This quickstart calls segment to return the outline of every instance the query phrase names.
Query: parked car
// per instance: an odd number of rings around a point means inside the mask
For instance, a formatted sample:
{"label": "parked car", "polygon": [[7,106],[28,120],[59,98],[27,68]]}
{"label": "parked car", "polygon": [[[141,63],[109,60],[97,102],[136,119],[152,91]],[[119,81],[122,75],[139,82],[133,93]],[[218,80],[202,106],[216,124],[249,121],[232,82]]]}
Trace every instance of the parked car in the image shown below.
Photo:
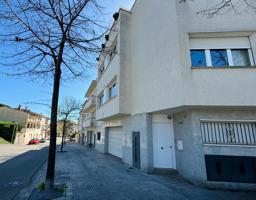
{"label": "parked car", "polygon": [[41,138],[40,141],[40,143],[45,143],[46,141],[46,139],[45,138]]}
{"label": "parked car", "polygon": [[31,139],[28,144],[31,145],[35,144],[39,144],[40,143],[39,139],[33,138],[35,139]]}

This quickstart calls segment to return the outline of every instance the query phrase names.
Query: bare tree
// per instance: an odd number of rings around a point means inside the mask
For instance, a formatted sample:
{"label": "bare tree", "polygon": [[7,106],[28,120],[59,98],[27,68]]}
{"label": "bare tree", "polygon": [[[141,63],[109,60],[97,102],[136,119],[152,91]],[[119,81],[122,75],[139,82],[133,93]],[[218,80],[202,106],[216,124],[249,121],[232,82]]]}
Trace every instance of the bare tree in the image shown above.
{"label": "bare tree", "polygon": [[65,96],[64,101],[60,106],[59,111],[59,116],[61,117],[61,121],[63,122],[62,134],[61,151],[63,151],[64,141],[66,134],[66,133],[68,126],[69,121],[73,119],[77,119],[78,117],[79,111],[81,107],[81,103],[79,102],[75,99],[71,97],[66,97]]}
{"label": "bare tree", "polygon": [[53,189],[54,184],[57,121],[60,79],[74,78],[85,75],[87,69],[93,66],[94,56],[102,50],[98,48],[100,40],[107,30],[101,25],[97,18],[101,8],[96,0],[64,0],[60,1],[52,0],[0,0],[0,25],[1,29],[0,38],[0,43],[2,51],[1,66],[1,73],[9,75],[29,75],[29,77],[37,78],[41,77],[52,80],[53,85],[51,105],[50,143],[46,179],[46,188]]}
{"label": "bare tree", "polygon": [[[236,13],[240,13],[245,12],[249,10],[253,10],[256,11],[256,4],[255,0],[219,0],[215,2],[211,2],[211,6],[208,7],[210,8],[205,8],[205,9],[198,12],[198,14],[203,14],[208,16],[212,16],[232,11]],[[181,1],[185,1],[187,0],[183,0]]]}

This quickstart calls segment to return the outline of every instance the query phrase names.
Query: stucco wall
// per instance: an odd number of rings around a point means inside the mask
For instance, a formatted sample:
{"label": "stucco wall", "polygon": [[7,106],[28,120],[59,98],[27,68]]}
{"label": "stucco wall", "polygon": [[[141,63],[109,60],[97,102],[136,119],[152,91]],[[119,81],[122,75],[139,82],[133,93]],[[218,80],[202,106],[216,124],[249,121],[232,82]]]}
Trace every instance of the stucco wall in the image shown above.
{"label": "stucco wall", "polygon": [[[128,100],[127,96],[129,95],[129,87],[127,87],[127,67],[128,69],[127,61],[129,53],[129,47],[130,43],[129,36],[129,17],[130,13],[121,9],[120,9],[119,13],[119,17],[112,30],[110,33],[110,41],[113,41],[117,36],[117,53],[109,65],[105,70],[102,76],[98,81],[97,86],[97,95],[99,95],[104,89],[108,87],[110,82],[114,79],[116,79],[117,86],[117,96],[110,100],[100,107],[97,107],[97,114],[96,116],[98,120],[104,119],[109,117],[113,117],[114,115],[123,114],[129,114],[130,112],[128,105]],[[110,42],[107,42],[107,45],[110,45]]]}
{"label": "stucco wall", "polygon": [[175,114],[174,121],[175,141],[182,140],[184,148],[183,150],[178,150],[176,144],[176,155],[177,169],[182,176],[195,183],[201,185],[206,185],[212,187],[240,188],[253,188],[256,186],[252,184],[226,183],[222,182],[216,183],[207,181],[206,170],[205,166],[204,155],[221,155],[244,156],[256,156],[256,148],[250,147],[214,146],[203,146],[202,143],[200,128],[200,119],[230,120],[256,120],[256,111],[244,110],[193,110],[189,111]]}
{"label": "stucco wall", "polygon": [[249,36],[254,51],[256,42],[255,38],[256,24],[251,22],[256,20],[255,13],[250,12],[239,14],[229,13],[211,18],[203,15],[198,15],[197,11],[202,10],[207,4],[204,0],[194,1],[188,1],[185,3],[178,3],[178,1],[170,1],[138,0],[132,10],[132,14],[130,18],[130,51],[130,59],[128,76],[130,89],[129,99],[131,114],[150,112],[187,105],[210,106],[256,106],[256,95],[252,92],[256,85],[256,80],[254,75],[256,68],[224,69],[191,69],[190,55],[189,50],[189,35],[192,33],[202,33],[199,37],[212,37],[210,33],[214,33],[218,37]]}
{"label": "stucco wall", "polygon": [[140,115],[135,115],[128,118],[123,122],[124,139],[123,148],[123,161],[128,164],[132,166],[133,162],[132,157],[132,132],[140,132],[140,157],[141,161],[140,165],[142,170],[148,172],[149,170],[150,172],[153,165],[152,143],[152,136],[151,119],[151,115],[147,114],[138,114]]}
{"label": "stucco wall", "polygon": [[106,153],[104,148],[105,144],[105,129],[104,122],[100,121],[97,122],[96,133],[99,132],[101,133],[101,140],[96,140],[96,144],[95,148],[99,151],[103,153]]}

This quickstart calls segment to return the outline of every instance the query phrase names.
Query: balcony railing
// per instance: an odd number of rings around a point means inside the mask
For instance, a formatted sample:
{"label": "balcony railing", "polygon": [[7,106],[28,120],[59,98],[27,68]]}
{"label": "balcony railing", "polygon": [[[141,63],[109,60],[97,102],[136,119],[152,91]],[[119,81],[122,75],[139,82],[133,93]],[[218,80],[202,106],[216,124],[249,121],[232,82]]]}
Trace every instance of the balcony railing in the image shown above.
{"label": "balcony railing", "polygon": [[214,145],[244,145],[255,146],[256,144],[256,121],[219,121],[201,120],[200,124],[203,144]]}

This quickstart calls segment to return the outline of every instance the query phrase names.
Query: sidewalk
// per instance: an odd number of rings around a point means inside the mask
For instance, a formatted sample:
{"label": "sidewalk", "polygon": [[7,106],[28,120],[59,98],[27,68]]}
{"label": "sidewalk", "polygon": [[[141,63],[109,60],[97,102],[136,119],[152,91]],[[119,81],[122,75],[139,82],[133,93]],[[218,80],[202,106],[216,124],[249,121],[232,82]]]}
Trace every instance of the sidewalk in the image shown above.
{"label": "sidewalk", "polygon": [[61,200],[67,199],[70,200],[169,200],[226,200],[230,199],[235,200],[251,200],[255,199],[256,193],[252,192],[246,192],[216,191],[200,188],[193,186],[177,175],[148,175],[136,169],[130,169],[119,160],[111,156],[102,154],[98,152],[76,144],[67,144],[65,147],[66,152],[57,154],[56,167],[56,183],[66,183],[67,187],[66,197],[61,198]]}
{"label": "sidewalk", "polygon": [[66,182],[68,187],[66,199],[73,200],[145,200],[164,200],[168,199],[175,200],[212,200],[219,199],[246,200],[255,199],[256,193],[252,193],[219,191],[214,191],[196,187],[188,183],[178,176],[148,175],[136,169],[130,169],[119,160],[110,156],[102,154],[98,152],[76,144],[70,144],[65,146],[66,153],[59,153],[57,157],[57,182],[61,183]]}

